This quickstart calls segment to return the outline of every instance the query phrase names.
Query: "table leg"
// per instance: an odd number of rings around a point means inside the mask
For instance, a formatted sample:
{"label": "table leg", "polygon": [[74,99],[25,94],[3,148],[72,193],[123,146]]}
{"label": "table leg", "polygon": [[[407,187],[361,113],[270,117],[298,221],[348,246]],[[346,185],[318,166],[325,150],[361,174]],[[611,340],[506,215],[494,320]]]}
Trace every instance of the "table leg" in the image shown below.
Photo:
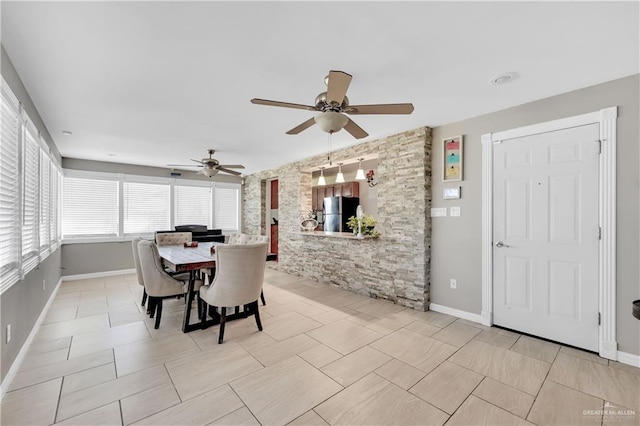
{"label": "table leg", "polygon": [[182,331],[186,333],[193,330],[201,328],[201,324],[190,324],[190,317],[192,304],[194,295],[195,279],[195,270],[191,270],[189,276],[188,291],[186,296],[185,310],[183,318]]}

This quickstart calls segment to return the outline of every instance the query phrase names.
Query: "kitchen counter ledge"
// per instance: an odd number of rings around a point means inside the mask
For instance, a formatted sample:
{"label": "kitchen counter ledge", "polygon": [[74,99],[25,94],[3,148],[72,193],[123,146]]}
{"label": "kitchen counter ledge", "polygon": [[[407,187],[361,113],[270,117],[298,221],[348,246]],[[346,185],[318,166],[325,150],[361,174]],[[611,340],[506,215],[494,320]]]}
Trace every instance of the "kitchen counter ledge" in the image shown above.
{"label": "kitchen counter ledge", "polygon": [[371,239],[371,236],[365,236],[362,238],[357,238],[355,234],[351,232],[339,232],[317,231],[301,231],[296,233],[304,236],[321,237],[336,238],[357,240],[364,239]]}

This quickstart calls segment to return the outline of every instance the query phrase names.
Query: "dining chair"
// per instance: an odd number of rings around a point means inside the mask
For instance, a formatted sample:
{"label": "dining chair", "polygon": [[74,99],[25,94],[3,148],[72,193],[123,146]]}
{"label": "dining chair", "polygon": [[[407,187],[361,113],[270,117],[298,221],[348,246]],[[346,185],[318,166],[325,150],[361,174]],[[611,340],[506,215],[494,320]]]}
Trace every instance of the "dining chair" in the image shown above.
{"label": "dining chair", "polygon": [[[155,329],[159,328],[162,312],[163,299],[184,295],[188,292],[188,283],[183,281],[179,281],[165,272],[157,246],[154,242],[143,240],[138,243],[139,258],[145,287],[149,299],[148,306],[152,319],[155,313]],[[197,292],[203,282],[197,279],[193,290]],[[198,297],[198,308],[200,312],[201,301]]]}
{"label": "dining chair", "polygon": [[261,243],[257,244],[231,245],[223,245],[216,247],[216,273],[212,284],[200,287],[200,297],[202,301],[203,312],[201,318],[204,329],[209,305],[219,308],[220,322],[218,344],[223,342],[226,317],[226,308],[243,306],[254,316],[258,329],[262,331],[262,325],[260,319],[258,305],[258,299],[260,295],[264,278],[265,261],[268,248],[268,244]]}
{"label": "dining chair", "polygon": [[[269,236],[263,235],[253,235],[241,233],[233,233],[229,235],[229,239],[227,244],[252,244],[265,243],[269,244]],[[266,304],[266,302],[263,291],[261,289],[260,299],[264,307]]]}
{"label": "dining chair", "polygon": [[[241,234],[240,240],[242,244],[253,244],[264,243],[269,244],[269,236],[263,235],[259,235]],[[267,304],[265,299],[263,290],[261,290],[260,297],[261,301],[264,307]]]}
{"label": "dining chair", "polygon": [[[174,245],[182,245],[186,242],[192,242],[192,232],[156,232],[155,238],[157,246]],[[177,273],[165,268],[165,272],[173,277],[178,280],[184,281],[188,280],[188,273]]]}
{"label": "dining chair", "polygon": [[134,238],[132,241],[132,250],[134,261],[137,277],[138,284],[143,287],[143,294],[141,302],[141,306],[144,306],[146,302],[147,296],[146,290],[144,286],[144,281],[140,261],[138,249],[138,243],[144,239],[141,238]]}
{"label": "dining chair", "polygon": [[229,233],[227,237],[225,243],[233,245],[234,244],[239,244],[241,243],[242,237],[244,234],[240,233]]}
{"label": "dining chair", "polygon": [[167,232],[163,233],[159,231],[156,235],[156,244],[160,246],[167,245],[181,245],[186,242],[192,242],[192,232]]}

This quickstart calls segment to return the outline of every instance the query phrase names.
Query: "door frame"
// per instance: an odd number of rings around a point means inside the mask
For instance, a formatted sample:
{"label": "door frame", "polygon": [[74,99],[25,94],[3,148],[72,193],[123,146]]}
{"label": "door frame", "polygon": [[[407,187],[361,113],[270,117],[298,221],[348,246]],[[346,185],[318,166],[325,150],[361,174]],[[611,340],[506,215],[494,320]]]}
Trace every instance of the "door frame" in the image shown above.
{"label": "door frame", "polygon": [[616,135],[617,105],[594,112],[493,133],[483,134],[481,138],[482,148],[482,308],[481,315],[483,324],[489,326],[493,324],[493,146],[505,140],[592,124],[599,124],[599,137],[601,145],[601,152],[599,160],[599,225],[601,229],[601,237],[599,244],[598,302],[601,321],[599,327],[599,356],[617,361],[618,356],[616,336]]}

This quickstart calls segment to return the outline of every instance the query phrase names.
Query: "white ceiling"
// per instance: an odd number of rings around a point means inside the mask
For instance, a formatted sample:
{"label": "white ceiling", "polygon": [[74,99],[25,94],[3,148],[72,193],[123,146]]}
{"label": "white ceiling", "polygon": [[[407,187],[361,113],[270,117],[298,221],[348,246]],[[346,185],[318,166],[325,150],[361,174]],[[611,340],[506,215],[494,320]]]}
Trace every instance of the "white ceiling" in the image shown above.
{"label": "white ceiling", "polygon": [[[189,159],[206,157],[206,149],[213,148],[222,164],[244,164],[246,175],[327,151],[328,137],[316,125],[294,137],[284,133],[314,115],[310,111],[252,105],[249,100],[254,97],[312,105],[317,94],[325,90],[323,79],[329,70],[341,70],[354,75],[348,94],[351,104],[412,102],[416,108],[411,116],[351,116],[373,139],[422,126],[438,126],[639,72],[638,2],[536,2],[188,2],[1,2],[2,42],[63,157],[165,167],[169,163],[189,164]],[[490,78],[504,72],[518,72],[519,78],[503,86],[489,85]],[[334,149],[360,142],[343,131],[332,136]],[[62,136],[63,129],[73,131],[73,136]]]}

